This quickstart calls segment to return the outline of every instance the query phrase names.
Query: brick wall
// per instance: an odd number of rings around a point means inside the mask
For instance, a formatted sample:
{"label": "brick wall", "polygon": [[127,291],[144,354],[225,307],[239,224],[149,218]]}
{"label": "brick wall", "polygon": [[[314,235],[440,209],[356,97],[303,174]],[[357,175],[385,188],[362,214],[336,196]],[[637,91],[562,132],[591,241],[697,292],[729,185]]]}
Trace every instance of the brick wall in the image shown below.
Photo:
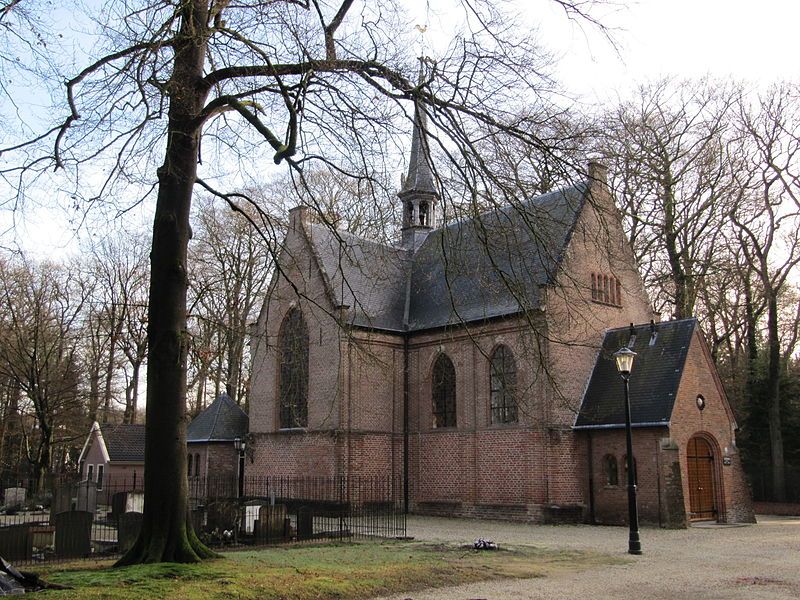
{"label": "brick wall", "polygon": [[[685,514],[679,515],[677,524],[673,516],[674,508],[668,503],[667,484],[674,491],[674,481],[665,475],[672,472],[672,465],[677,464],[677,456],[668,448],[662,448],[662,440],[668,439],[668,428],[634,428],[633,433],[633,448],[636,464],[637,486],[637,501],[640,523],[664,526],[685,526]],[[592,449],[592,474],[594,506],[594,521],[599,524],[627,524],[628,511],[627,494],[627,472],[625,468],[626,441],[624,428],[584,433]],[[613,456],[617,463],[617,485],[609,485],[605,465],[605,456]]]}
{"label": "brick wall", "polygon": [[[711,443],[715,454],[717,508],[720,520],[727,522],[754,522],[751,492],[742,468],[735,438],[735,420],[716,373],[706,345],[698,328],[693,336],[673,411],[670,433],[679,451],[681,464],[685,465],[689,440],[696,435],[701,435]],[[688,477],[684,475],[683,488],[687,514],[689,511],[689,496]],[[698,394],[705,398],[705,408],[701,412],[697,407],[696,401]]]}

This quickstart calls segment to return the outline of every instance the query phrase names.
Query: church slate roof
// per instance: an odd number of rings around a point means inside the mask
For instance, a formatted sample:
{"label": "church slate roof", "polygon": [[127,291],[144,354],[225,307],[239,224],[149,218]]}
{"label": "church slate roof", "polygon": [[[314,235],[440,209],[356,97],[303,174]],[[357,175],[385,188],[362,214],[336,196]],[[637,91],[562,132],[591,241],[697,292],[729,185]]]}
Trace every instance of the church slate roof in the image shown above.
{"label": "church slate roof", "polygon": [[129,462],[144,462],[145,446],[145,426],[140,424],[122,424],[118,425],[104,424],[100,428],[110,461]]}
{"label": "church slate roof", "polygon": [[232,441],[237,437],[243,437],[248,433],[249,419],[246,413],[226,394],[221,394],[203,411],[192,420],[187,429],[187,442],[194,443],[225,441]]}
{"label": "church slate roof", "polygon": [[582,405],[574,425],[575,429],[596,429],[625,427],[623,382],[616,368],[613,353],[626,345],[636,353],[629,383],[632,425],[641,427],[654,426],[668,426],[681,379],[693,333],[697,325],[697,319],[687,319],[656,324],[656,335],[653,341],[649,324],[635,326],[635,342],[630,346],[630,327],[614,329],[607,332],[583,399]]}
{"label": "church slate roof", "polygon": [[471,219],[465,219],[432,231],[416,252],[367,240],[342,231],[331,232],[326,226],[311,224],[308,229],[310,241],[337,302],[349,306],[352,311],[351,323],[357,326],[390,331],[415,331],[508,315],[539,306],[540,286],[552,283],[588,191],[587,183],[574,186],[490,211]]}
{"label": "church slate roof", "polygon": [[419,330],[519,313],[522,309],[539,308],[540,286],[553,282],[563,253],[585,200],[586,185],[578,185],[530,199],[517,205],[508,205],[483,214],[473,219],[462,220],[431,232],[414,256],[410,285],[410,306],[407,325],[409,330]]}
{"label": "church slate roof", "polygon": [[334,231],[323,225],[310,224],[309,229],[309,238],[329,282],[337,304],[349,306],[352,311],[352,324],[368,328],[393,331],[403,331],[406,289],[411,263],[411,251],[371,241],[343,231]]}

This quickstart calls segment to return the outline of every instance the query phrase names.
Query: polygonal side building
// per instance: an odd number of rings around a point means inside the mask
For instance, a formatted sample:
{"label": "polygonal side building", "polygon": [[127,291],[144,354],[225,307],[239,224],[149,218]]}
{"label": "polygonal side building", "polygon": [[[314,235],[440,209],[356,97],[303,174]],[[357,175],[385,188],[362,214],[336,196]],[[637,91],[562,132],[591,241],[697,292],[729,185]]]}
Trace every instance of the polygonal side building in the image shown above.
{"label": "polygonal side building", "polygon": [[[250,475],[349,477],[378,476],[400,482],[398,491],[414,513],[557,521],[624,522],[626,511],[624,436],[618,418],[623,399],[622,380],[614,373],[610,353],[631,342],[644,366],[634,365],[631,385],[642,521],[683,527],[690,518],[752,521],[750,498],[735,445],[735,421],[695,321],[650,324],[653,314],[601,165],[592,162],[585,180],[560,190],[440,226],[438,198],[424,145],[425,119],[416,118],[408,176],[398,196],[403,208],[402,240],[396,245],[382,244],[316,223],[305,206],[292,210],[289,229],[253,335],[250,428],[254,463],[246,465]],[[656,378],[660,357],[677,355],[670,378]],[[696,500],[698,489],[711,483],[711,499]]]}

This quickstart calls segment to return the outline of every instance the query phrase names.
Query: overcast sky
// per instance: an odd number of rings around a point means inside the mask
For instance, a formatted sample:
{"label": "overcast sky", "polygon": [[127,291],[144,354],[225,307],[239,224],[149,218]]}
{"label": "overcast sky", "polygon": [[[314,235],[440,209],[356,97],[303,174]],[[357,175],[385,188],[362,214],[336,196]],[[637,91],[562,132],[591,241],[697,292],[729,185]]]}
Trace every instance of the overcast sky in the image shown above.
{"label": "overcast sky", "polygon": [[[563,10],[552,0],[527,0],[519,4],[532,27],[537,25],[543,43],[561,59],[555,73],[568,91],[582,96],[585,103],[590,105],[613,101],[637,84],[663,76],[698,77],[708,74],[717,77],[731,77],[764,85],[779,79],[798,79],[798,56],[797,29],[800,25],[800,3],[793,0],[644,0],[601,7],[593,13],[611,29],[616,48],[595,29],[586,24],[580,25],[565,18]],[[64,214],[51,211],[31,211],[26,217],[16,216],[16,236],[26,249],[40,256],[72,247],[72,234],[63,228]],[[436,46],[451,20],[446,13],[439,12],[446,3],[432,0],[413,0],[412,24],[427,25],[428,31],[418,36],[420,54]],[[8,214],[0,216],[0,224],[10,227],[11,223]]]}

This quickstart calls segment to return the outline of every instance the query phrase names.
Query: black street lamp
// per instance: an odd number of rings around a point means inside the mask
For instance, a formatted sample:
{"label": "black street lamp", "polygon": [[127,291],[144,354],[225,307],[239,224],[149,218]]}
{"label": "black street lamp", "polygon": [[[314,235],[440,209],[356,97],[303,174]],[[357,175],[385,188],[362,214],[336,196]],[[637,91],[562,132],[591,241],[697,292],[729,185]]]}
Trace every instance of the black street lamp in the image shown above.
{"label": "black street lamp", "polygon": [[236,437],[234,440],[234,446],[238,453],[238,497],[241,498],[244,496],[244,474],[245,458],[246,442],[244,438]]}
{"label": "black street lamp", "polygon": [[624,382],[624,388],[626,428],[628,496],[629,528],[629,546],[628,553],[638,555],[642,553],[639,535],[635,474],[635,459],[633,455],[631,413],[629,395],[629,379],[636,353],[625,346],[614,354],[617,368]]}

